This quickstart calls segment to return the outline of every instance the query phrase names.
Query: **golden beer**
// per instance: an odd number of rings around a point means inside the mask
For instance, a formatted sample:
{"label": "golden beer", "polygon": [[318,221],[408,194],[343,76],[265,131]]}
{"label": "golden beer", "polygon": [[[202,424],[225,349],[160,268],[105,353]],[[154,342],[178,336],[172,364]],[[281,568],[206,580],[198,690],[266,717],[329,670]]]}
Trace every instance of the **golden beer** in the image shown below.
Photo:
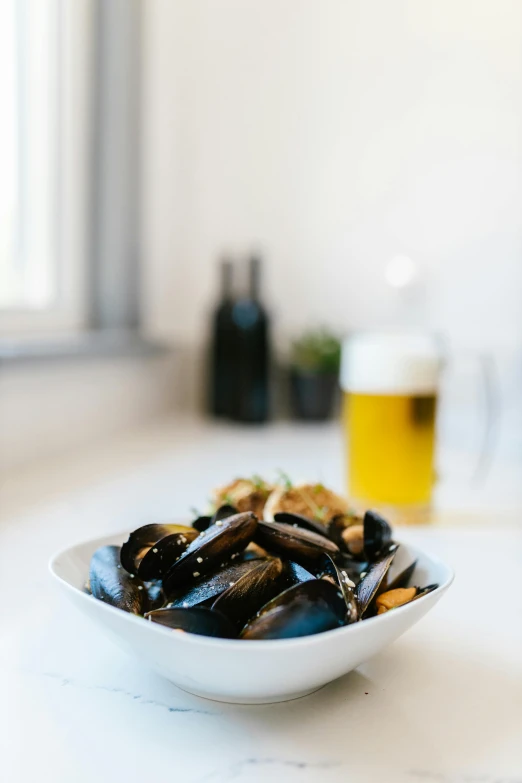
{"label": "golden beer", "polygon": [[440,358],[434,341],[422,335],[400,334],[368,334],[355,335],[343,347],[341,382],[343,393],[343,432],[345,444],[348,494],[357,508],[379,507],[391,511],[396,510],[395,521],[424,521],[420,511],[430,508],[435,472],[434,464],[437,393]]}
{"label": "golden beer", "polygon": [[347,481],[350,496],[361,500],[380,504],[409,505],[426,505],[430,503],[434,479],[434,457],[436,395],[386,395],[353,393],[345,392],[343,396],[343,423],[348,450]]}

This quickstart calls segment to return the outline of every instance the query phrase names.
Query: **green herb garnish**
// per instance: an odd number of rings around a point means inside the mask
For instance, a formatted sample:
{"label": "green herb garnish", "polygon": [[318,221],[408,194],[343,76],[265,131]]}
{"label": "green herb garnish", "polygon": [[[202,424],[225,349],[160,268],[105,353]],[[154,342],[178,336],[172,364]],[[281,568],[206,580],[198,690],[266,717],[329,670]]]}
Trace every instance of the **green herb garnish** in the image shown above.
{"label": "green herb garnish", "polygon": [[283,484],[285,489],[289,490],[293,488],[293,484],[291,480],[288,475],[280,469],[278,469],[277,472],[279,482]]}

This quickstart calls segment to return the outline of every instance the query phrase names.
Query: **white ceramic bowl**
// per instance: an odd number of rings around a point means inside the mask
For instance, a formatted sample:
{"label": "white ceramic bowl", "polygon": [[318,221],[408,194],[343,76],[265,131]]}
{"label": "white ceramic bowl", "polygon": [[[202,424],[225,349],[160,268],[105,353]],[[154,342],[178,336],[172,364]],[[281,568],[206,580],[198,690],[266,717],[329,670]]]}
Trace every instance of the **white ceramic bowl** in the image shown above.
{"label": "white ceramic bowl", "polygon": [[421,599],[374,618],[317,635],[285,640],[247,641],[220,639],[190,634],[180,634],[104,603],[83,592],[91,556],[98,547],[110,544],[121,544],[128,536],[127,532],[75,545],[55,555],[50,562],[50,571],[69,598],[102,629],[113,637],[119,645],[182,689],[196,695],[216,700],[238,703],[269,703],[293,699],[309,694],[352,670],[387,646],[424,616],[439,600],[453,581],[453,571],[438,559],[404,544],[399,549],[390,574],[400,571],[417,558],[414,582],[422,586],[438,582],[439,587]]}

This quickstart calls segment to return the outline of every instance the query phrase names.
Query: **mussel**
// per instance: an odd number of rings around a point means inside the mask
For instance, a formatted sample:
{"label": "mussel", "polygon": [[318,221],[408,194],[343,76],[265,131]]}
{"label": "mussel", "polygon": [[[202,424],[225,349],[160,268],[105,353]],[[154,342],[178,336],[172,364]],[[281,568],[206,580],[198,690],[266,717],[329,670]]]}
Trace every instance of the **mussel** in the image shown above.
{"label": "mussel", "polygon": [[250,560],[239,562],[235,562],[230,565],[200,579],[194,584],[192,580],[188,587],[177,591],[171,598],[169,607],[185,608],[205,604],[210,604],[229,588],[255,567],[260,560]]}
{"label": "mussel", "polygon": [[216,509],[212,516],[207,515],[199,516],[193,521],[192,526],[195,529],[199,532],[204,532],[212,525],[216,523],[216,522],[234,514],[238,513],[237,509],[227,503]]}
{"label": "mussel", "polygon": [[334,583],[340,590],[346,605],[345,624],[349,624],[355,622],[359,619],[359,609],[354,590],[356,586],[355,582],[351,579],[347,571],[341,567],[339,567],[330,555],[324,555],[320,565],[320,578],[328,579]]}
{"label": "mussel", "polygon": [[299,565],[299,564],[292,561],[286,561],[284,565],[281,583],[284,587],[281,589],[286,589],[297,584],[315,579],[316,577],[306,569]]}
{"label": "mussel", "polygon": [[388,574],[381,584],[379,592],[388,591],[400,588],[404,588],[408,587],[414,572],[417,564],[417,559],[406,568],[398,574],[388,583]]}
{"label": "mussel", "polygon": [[174,608],[168,608],[151,611],[145,615],[146,619],[164,626],[174,631],[224,638],[233,638],[237,635],[234,627],[230,620],[219,612],[205,607],[193,607],[188,609]]}
{"label": "mussel", "polygon": [[279,581],[283,571],[283,565],[279,557],[266,560],[255,561],[254,567],[245,574],[235,583],[231,583],[228,589],[220,595],[212,605],[212,608],[223,613],[236,625],[239,631],[246,622],[254,616],[260,608],[282,591]]}
{"label": "mussel", "polygon": [[344,624],[345,604],[338,588],[326,580],[315,579],[298,584],[282,593],[263,607],[256,618],[249,622],[242,631],[240,637],[247,640],[284,639],[316,634],[339,627]]}
{"label": "mussel", "polygon": [[328,528],[329,536],[343,549],[354,558],[364,561],[373,562],[386,548],[392,540],[392,530],[387,521],[375,511],[369,510],[365,514],[362,520],[352,523],[352,519],[344,515],[335,517],[330,522]]}
{"label": "mussel", "polygon": [[335,555],[339,552],[337,545],[327,537],[305,529],[286,524],[273,522],[259,522],[255,536],[255,541],[267,550],[284,558],[293,560],[306,568],[310,567],[322,557],[325,552]]}
{"label": "mussel", "polygon": [[274,515],[274,521],[280,523],[286,524],[305,529],[323,536],[328,536],[328,530],[325,525],[315,520],[298,513],[284,512],[276,512]]}
{"label": "mussel", "polygon": [[191,543],[185,552],[171,567],[164,577],[164,588],[168,597],[177,588],[194,581],[200,577],[224,566],[228,559],[233,559],[241,553],[254,536],[257,525],[257,518],[250,511],[230,516],[223,520],[219,520]]}
{"label": "mussel", "polygon": [[165,604],[165,597],[161,580],[152,580],[144,583],[147,591],[149,603],[149,610],[160,608]]}
{"label": "mussel", "polygon": [[362,577],[355,590],[355,595],[359,610],[359,618],[363,618],[369,607],[388,571],[397,551],[397,545],[391,545],[386,555],[372,564],[366,574]]}
{"label": "mussel", "polygon": [[89,576],[90,589],[93,596],[111,605],[135,614],[141,614],[149,609],[149,600],[146,587],[140,579],[128,573],[122,566],[120,562],[120,546],[103,546],[96,551],[91,558]]}
{"label": "mussel", "polygon": [[199,536],[198,532],[190,527],[174,524],[151,524],[139,528],[131,533],[128,540],[123,545],[121,549],[121,564],[130,573],[137,574],[141,579],[148,580],[160,578],[181,555],[193,540]]}

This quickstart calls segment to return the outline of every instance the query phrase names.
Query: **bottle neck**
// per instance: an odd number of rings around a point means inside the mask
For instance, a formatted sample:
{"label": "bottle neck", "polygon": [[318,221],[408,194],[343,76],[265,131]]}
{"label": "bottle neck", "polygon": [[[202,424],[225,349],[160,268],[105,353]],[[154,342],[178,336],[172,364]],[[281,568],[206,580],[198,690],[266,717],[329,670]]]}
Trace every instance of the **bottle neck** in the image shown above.
{"label": "bottle neck", "polygon": [[232,300],[232,263],[229,261],[223,261],[221,264],[221,301],[228,302]]}
{"label": "bottle neck", "polygon": [[249,277],[249,293],[250,299],[258,303],[260,299],[260,281],[261,263],[260,259],[256,257],[252,257],[250,260]]}

